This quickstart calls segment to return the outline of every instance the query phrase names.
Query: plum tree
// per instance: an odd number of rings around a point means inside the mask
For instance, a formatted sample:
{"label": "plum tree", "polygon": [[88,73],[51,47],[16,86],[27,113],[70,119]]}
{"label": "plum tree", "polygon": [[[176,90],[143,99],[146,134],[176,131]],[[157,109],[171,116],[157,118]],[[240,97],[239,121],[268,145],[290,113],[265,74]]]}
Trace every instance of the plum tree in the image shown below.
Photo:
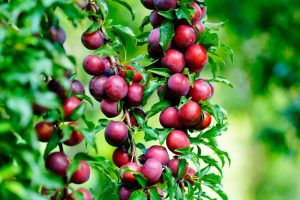
{"label": "plum tree", "polygon": [[152,183],[158,181],[161,176],[162,172],[162,165],[159,160],[158,160],[154,158],[149,158],[151,159],[147,159],[147,160],[141,168],[141,172],[148,181],[148,182]]}
{"label": "plum tree", "polygon": [[200,121],[201,117],[201,110],[200,105],[193,101],[190,101],[186,103],[179,109],[179,117],[183,124],[187,126],[191,126],[195,125]]}
{"label": "plum tree", "polygon": [[179,51],[174,49],[169,49],[169,51],[168,49],[163,57],[162,56],[161,62],[162,66],[167,68],[171,70],[171,72],[176,73],[178,73],[182,71],[185,65],[184,55]]}
{"label": "plum tree", "polygon": [[114,163],[117,167],[120,167],[130,162],[131,161],[131,157],[129,153],[128,154],[128,150],[124,147],[118,147],[118,148],[114,150],[112,157],[112,159]]}
{"label": "plum tree", "polygon": [[115,75],[108,78],[104,85],[104,90],[106,94],[110,99],[115,100],[120,100],[124,98],[127,94],[128,90],[128,85],[123,78],[117,75]]}
{"label": "plum tree", "polygon": [[179,111],[174,107],[169,107],[167,108],[161,112],[159,119],[161,125],[166,128],[171,128],[180,129],[183,125],[179,117]]}
{"label": "plum tree", "polygon": [[80,161],[79,164],[79,168],[75,170],[76,171],[72,174],[71,178],[71,182],[78,184],[81,184],[87,181],[88,181],[88,180],[90,176],[90,167],[88,163],[84,161]]}

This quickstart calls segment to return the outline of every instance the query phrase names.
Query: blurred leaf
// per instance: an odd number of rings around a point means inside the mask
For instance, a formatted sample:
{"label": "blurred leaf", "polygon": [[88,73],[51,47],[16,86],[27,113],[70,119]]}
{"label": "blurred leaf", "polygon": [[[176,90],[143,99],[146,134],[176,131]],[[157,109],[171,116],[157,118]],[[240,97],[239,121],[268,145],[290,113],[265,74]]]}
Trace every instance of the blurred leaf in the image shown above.
{"label": "blurred leaf", "polygon": [[129,4],[124,0],[111,0],[118,3],[128,9],[131,15],[133,21],[135,18],[135,12]]}
{"label": "blurred leaf", "polygon": [[174,25],[172,21],[167,21],[163,23],[160,27],[160,38],[159,43],[163,49],[164,53],[165,52],[168,46],[171,42],[172,39],[175,34],[174,29]]}
{"label": "blurred leaf", "polygon": [[129,200],[147,200],[147,197],[145,193],[141,190],[137,190],[133,192],[132,192],[130,196]]}

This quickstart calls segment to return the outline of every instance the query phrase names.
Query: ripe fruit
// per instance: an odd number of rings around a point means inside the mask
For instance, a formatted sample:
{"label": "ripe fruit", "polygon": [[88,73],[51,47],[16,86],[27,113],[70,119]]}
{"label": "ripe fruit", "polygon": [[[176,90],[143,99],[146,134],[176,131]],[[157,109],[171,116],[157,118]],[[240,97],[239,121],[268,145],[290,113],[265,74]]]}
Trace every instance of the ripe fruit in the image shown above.
{"label": "ripe fruit", "polygon": [[193,169],[189,167],[188,166],[187,175],[183,178],[185,179],[192,185],[194,185],[194,181],[193,178],[195,177],[196,171]]}
{"label": "ripe fruit", "polygon": [[161,177],[162,171],[162,167],[161,162],[154,158],[149,158],[141,168],[141,173],[147,178],[148,182],[152,183],[157,181]]}
{"label": "ripe fruit", "polygon": [[91,75],[100,75],[104,73],[105,71],[110,69],[110,64],[107,58],[100,57],[95,55],[88,55],[83,61],[83,67],[86,72]]}
{"label": "ripe fruit", "polygon": [[135,83],[138,83],[142,81],[143,79],[143,77],[134,67],[130,66],[126,66],[124,67],[125,69],[125,71],[123,70],[122,69],[119,71],[119,75],[123,78],[127,77],[126,76],[126,73],[124,72],[127,71],[132,71],[134,73],[133,80],[131,80]]}
{"label": "ripe fruit", "polygon": [[85,182],[89,179],[90,175],[90,167],[88,163],[84,161],[80,161],[79,165],[79,169],[76,170],[71,177],[71,182],[78,184],[81,184]]}
{"label": "ripe fruit", "polygon": [[69,117],[78,106],[80,106],[81,102],[81,100],[75,97],[71,97],[65,101],[63,105],[64,114],[65,118]]}
{"label": "ripe fruit", "polygon": [[165,147],[159,145],[156,145],[152,146],[148,149],[147,150],[145,154],[145,159],[149,159],[154,158],[158,160],[162,165],[167,165],[167,164],[169,161],[169,155]]}
{"label": "ripe fruit", "polygon": [[193,6],[195,13],[193,17],[192,15],[192,19],[191,19],[193,23],[195,23],[200,20],[200,19],[202,15],[201,9],[197,3],[193,2],[192,1],[191,6]]}
{"label": "ripe fruit", "polygon": [[[175,159],[170,160],[168,164],[168,166],[172,172],[173,176],[176,177],[178,176],[178,171],[179,161],[181,161],[177,158],[173,158]],[[188,167],[188,166],[187,164],[183,171],[182,177],[185,177],[187,173]]]}
{"label": "ripe fruit", "polygon": [[[70,138],[64,142],[65,145],[70,146],[74,146],[82,142],[83,138],[83,136],[81,132],[77,130],[73,130],[75,131],[72,131]],[[72,122],[68,125],[73,126],[77,126],[77,123],[76,122]]]}
{"label": "ripe fruit", "polygon": [[207,7],[201,7],[201,19],[205,16],[207,11]]}
{"label": "ripe fruit", "polygon": [[108,78],[107,77],[103,75],[98,75],[100,76],[95,76],[90,80],[89,85],[89,90],[91,94],[96,100],[100,101],[105,94],[104,89],[104,85]]}
{"label": "ripe fruit", "polygon": [[115,149],[114,153],[113,151],[112,159],[114,163],[117,167],[121,167],[121,166],[126,164],[130,162],[131,161],[131,157],[126,148],[122,147],[118,147],[120,148]]}
{"label": "ripe fruit", "polygon": [[211,115],[206,112],[203,112],[202,115],[202,120],[194,126],[194,129],[197,130],[201,130],[205,129],[210,126],[212,119]]}
{"label": "ripe fruit", "polygon": [[177,6],[177,0],[153,0],[155,8],[158,10],[163,11],[165,11],[176,8]]}
{"label": "ripe fruit", "polygon": [[159,15],[157,11],[153,11],[150,16],[150,22],[153,27],[157,27],[161,25],[165,18],[163,16]]}
{"label": "ripe fruit", "polygon": [[154,5],[153,0],[141,0],[141,2],[144,6],[146,8],[151,10],[155,9]]}
{"label": "ripe fruit", "polygon": [[162,56],[161,62],[162,66],[167,68],[171,70],[171,72],[176,73],[178,73],[182,71],[185,65],[184,55],[180,52],[177,50],[173,49],[169,49],[169,51],[168,49],[163,57]]}
{"label": "ripe fruit", "polygon": [[130,162],[124,165],[120,168],[121,174],[121,178],[122,182],[128,185],[132,185],[136,183],[136,179],[133,173],[134,172],[124,172],[123,168],[127,167],[131,170],[136,172],[140,172],[141,170],[139,166],[135,163],[134,162]]}
{"label": "ripe fruit", "polygon": [[172,152],[176,154],[180,154],[181,153],[174,151],[176,150],[189,147],[190,146],[190,142],[187,136],[183,131],[177,130],[172,130],[167,137],[166,142],[168,149]]}
{"label": "ripe fruit", "polygon": [[126,104],[129,106],[135,107],[140,106],[142,102],[144,89],[145,89],[144,86],[138,83],[133,83],[129,86],[127,95],[125,101],[126,99]]}
{"label": "ripe fruit", "polygon": [[108,143],[113,146],[117,146],[115,147],[121,146],[127,141],[128,137],[128,131],[126,125],[122,122],[118,122],[114,121],[116,122],[110,122],[107,126],[105,132],[105,138]]}
{"label": "ripe fruit", "polygon": [[78,189],[67,197],[67,200],[75,200],[74,193],[78,193],[78,192],[82,193],[84,198],[82,199],[87,200],[92,200],[92,197],[89,191],[83,188],[80,188]]}
{"label": "ripe fruit", "polygon": [[89,33],[83,33],[81,40],[83,44],[86,48],[91,50],[95,50],[99,48],[103,45],[104,39],[104,37],[101,31],[97,31]]}
{"label": "ripe fruit", "polygon": [[197,73],[200,73],[206,64],[208,60],[208,55],[206,50],[205,47],[202,46],[197,44],[194,44],[187,48],[187,49],[185,53],[185,59],[187,67],[191,70]]}
{"label": "ripe fruit", "polygon": [[182,124],[179,118],[179,113],[177,109],[173,107],[169,107],[167,108],[161,112],[159,120],[161,125],[166,128],[171,128],[180,129],[182,126]]}
{"label": "ripe fruit", "polygon": [[35,128],[39,141],[44,142],[48,142],[50,139],[52,134],[55,130],[55,128],[53,124],[45,121],[44,121],[37,123],[35,126]]}
{"label": "ripe fruit", "polygon": [[129,199],[131,195],[131,191],[124,187],[122,187],[119,191],[120,200],[129,200]]}
{"label": "ripe fruit", "polygon": [[72,94],[85,94],[85,90],[83,85],[82,84],[79,80],[73,80],[71,84],[71,90]]}
{"label": "ripe fruit", "polygon": [[173,92],[175,96],[186,96],[188,94],[190,85],[189,81],[187,77],[180,73],[175,73],[177,74],[173,74],[168,80],[168,89],[169,89]]}
{"label": "ripe fruit", "polygon": [[193,98],[191,99],[196,102],[201,101],[202,101],[206,100],[210,98],[212,92],[211,90],[211,86],[205,80],[199,79],[194,82],[194,87],[191,87],[189,92],[189,96]]}
{"label": "ripe fruit", "polygon": [[57,42],[63,44],[65,42],[66,38],[66,34],[63,28],[59,27],[57,28],[53,26],[51,26],[49,31],[51,40],[54,42]]}
{"label": "ripe fruit", "polygon": [[60,152],[57,152],[50,154],[46,159],[45,165],[46,163],[46,168],[56,174],[62,177],[65,177],[67,172],[67,169],[69,165],[69,162],[67,157],[64,153]]}
{"label": "ripe fruit", "polygon": [[183,48],[189,47],[191,45],[195,43],[196,39],[196,33],[193,27],[186,25],[180,25],[176,28],[175,33],[173,40],[178,47]]}
{"label": "ripe fruit", "polygon": [[100,107],[102,112],[106,117],[111,118],[118,116],[120,114],[120,110],[118,108],[118,101],[114,101],[108,98],[103,98],[103,100],[101,102]]}
{"label": "ripe fruit", "polygon": [[128,90],[128,86],[124,79],[122,77],[115,75],[108,78],[104,85],[104,90],[108,97],[115,101],[123,99],[127,94]]}
{"label": "ripe fruit", "polygon": [[193,101],[190,101],[186,103],[179,109],[179,117],[183,124],[187,126],[192,126],[196,124],[200,121],[201,117],[201,109],[198,103],[197,103]]}

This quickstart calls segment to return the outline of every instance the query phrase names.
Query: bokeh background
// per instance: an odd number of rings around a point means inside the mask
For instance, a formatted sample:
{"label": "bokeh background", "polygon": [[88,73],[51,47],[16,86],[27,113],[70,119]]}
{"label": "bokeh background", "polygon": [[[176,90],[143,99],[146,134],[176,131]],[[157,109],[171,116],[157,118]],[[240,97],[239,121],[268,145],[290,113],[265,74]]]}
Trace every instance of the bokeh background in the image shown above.
{"label": "bokeh background", "polygon": [[[208,21],[213,22],[228,21],[220,32],[220,39],[234,50],[234,63],[222,68],[220,73],[229,79],[234,86],[233,90],[226,86],[217,84],[212,102],[220,104],[228,111],[230,123],[229,130],[219,138],[220,147],[229,152],[232,159],[231,167],[225,165],[224,180],[224,189],[231,200],[300,200],[300,194],[300,64],[300,0],[221,0],[217,1],[207,0],[208,12]],[[87,20],[82,22],[76,29],[68,24],[66,17],[59,12],[61,20],[61,25],[66,28],[67,38],[65,45],[67,52],[76,56],[78,64],[78,78],[85,83],[86,88],[91,77],[84,73],[81,64],[84,57],[91,53],[82,46],[80,40],[81,34],[91,23]],[[136,20],[132,22],[128,11],[117,4],[107,0],[110,10],[109,18],[114,18],[114,22],[132,27],[136,33],[139,33],[139,27],[144,17],[151,12],[144,9],[138,0],[127,0],[132,6],[136,12]],[[113,148],[106,144],[102,132],[96,136],[100,155],[110,160]],[[89,110],[89,118],[96,120],[101,117],[99,106],[95,101],[95,106]],[[146,46],[128,49],[128,56],[132,57],[145,52]],[[98,176],[93,176],[94,181],[100,181]],[[147,26],[145,30],[150,30],[151,26]],[[91,149],[86,149],[92,153],[96,153]],[[153,123],[158,123],[156,116]],[[156,101],[155,94],[151,100]],[[143,136],[138,136],[139,140]]]}

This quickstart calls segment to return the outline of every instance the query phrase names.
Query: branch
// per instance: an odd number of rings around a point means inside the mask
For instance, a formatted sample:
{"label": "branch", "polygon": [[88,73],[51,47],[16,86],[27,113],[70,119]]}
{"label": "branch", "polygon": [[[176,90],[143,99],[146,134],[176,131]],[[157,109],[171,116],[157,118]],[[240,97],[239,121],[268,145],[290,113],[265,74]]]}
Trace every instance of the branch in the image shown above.
{"label": "branch", "polygon": [[[133,137],[131,133],[129,133],[129,137],[131,148],[132,160],[136,163],[138,164],[139,163],[138,161],[136,149],[136,145]],[[126,119],[126,123],[129,127],[132,131],[133,129],[131,122],[129,113],[125,106],[123,108],[125,117]]]}

